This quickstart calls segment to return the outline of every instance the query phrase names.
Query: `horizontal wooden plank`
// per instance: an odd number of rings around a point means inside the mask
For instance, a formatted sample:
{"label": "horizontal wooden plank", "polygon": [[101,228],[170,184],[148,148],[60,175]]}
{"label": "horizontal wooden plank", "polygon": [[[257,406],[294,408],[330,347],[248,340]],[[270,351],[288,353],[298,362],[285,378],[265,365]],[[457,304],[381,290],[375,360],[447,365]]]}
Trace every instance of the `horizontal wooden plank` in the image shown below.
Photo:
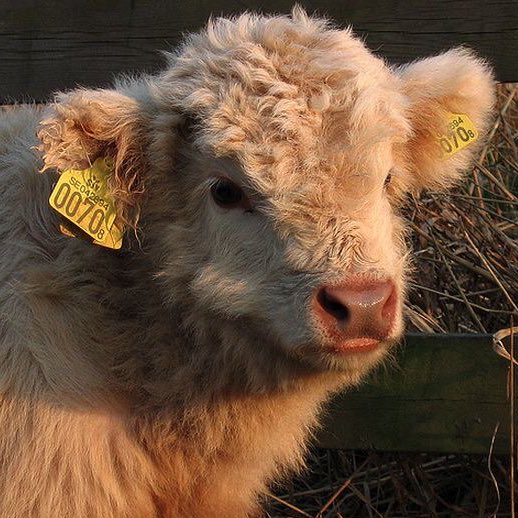
{"label": "horizontal wooden plank", "polygon": [[410,335],[398,355],[397,368],[389,366],[360,387],[338,396],[333,400],[318,439],[320,445],[328,448],[375,449],[386,451],[414,451],[488,454],[496,424],[501,423],[495,439],[494,452],[504,453],[509,451],[510,404],[507,399],[508,362],[493,351],[491,335]]}
{"label": "horizontal wooden plank", "polygon": [[[0,22],[0,103],[28,100],[44,100],[55,90],[72,88],[77,85],[98,86],[109,84],[113,76],[122,72],[153,71],[161,66],[162,60],[157,50],[169,49],[177,43],[184,32],[199,29],[210,16],[237,14],[247,10],[270,12],[289,12],[294,0],[266,0],[262,1],[222,0],[175,2],[144,0],[115,0],[108,2],[97,0],[50,0],[44,3],[30,0],[3,3]],[[350,0],[346,2],[331,0],[302,0],[301,4],[309,11],[327,15],[343,26],[351,24],[373,50],[395,63],[401,63],[463,43],[475,49],[493,63],[500,81],[518,80],[518,19],[515,2],[498,0],[492,2],[456,0],[419,0],[412,2],[397,0]]]}

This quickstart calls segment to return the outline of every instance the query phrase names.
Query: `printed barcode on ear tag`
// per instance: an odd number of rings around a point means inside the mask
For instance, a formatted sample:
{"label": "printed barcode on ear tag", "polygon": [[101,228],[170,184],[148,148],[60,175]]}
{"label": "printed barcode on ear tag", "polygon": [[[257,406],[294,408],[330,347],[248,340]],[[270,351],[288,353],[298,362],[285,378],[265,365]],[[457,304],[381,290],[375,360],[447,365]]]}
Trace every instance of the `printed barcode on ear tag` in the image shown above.
{"label": "printed barcode on ear tag", "polygon": [[[111,169],[107,160],[99,157],[91,167],[84,170],[71,170],[63,171],[49,199],[50,205],[58,212],[92,238],[95,244],[119,250],[122,244],[123,226],[116,221],[116,213],[114,201],[109,193],[107,182]],[[65,235],[75,235],[72,229],[68,228]]]}
{"label": "printed barcode on ear tag", "polygon": [[473,123],[469,117],[464,114],[448,113],[448,119],[445,133],[437,135],[437,141],[441,158],[448,158],[460,151],[478,139],[478,133]]}

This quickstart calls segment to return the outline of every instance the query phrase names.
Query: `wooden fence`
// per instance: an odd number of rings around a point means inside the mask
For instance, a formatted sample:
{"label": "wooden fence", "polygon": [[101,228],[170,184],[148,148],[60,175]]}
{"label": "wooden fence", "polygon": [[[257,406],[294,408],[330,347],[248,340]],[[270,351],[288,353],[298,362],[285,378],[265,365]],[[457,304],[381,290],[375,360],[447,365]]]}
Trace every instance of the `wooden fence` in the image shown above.
{"label": "wooden fence", "polygon": [[[54,90],[71,88],[79,84],[100,86],[108,84],[113,76],[121,72],[154,71],[164,62],[158,50],[167,50],[177,43],[184,32],[199,29],[211,15],[235,14],[248,10],[268,12],[289,12],[295,0],[265,0],[261,1],[223,0],[160,1],[150,0],[50,0],[43,2],[32,0],[0,0],[0,104],[21,100],[45,100]],[[475,49],[493,63],[499,81],[517,80],[518,20],[516,13],[517,5],[515,1],[417,0],[411,2],[398,0],[303,0],[299,2],[309,11],[327,15],[341,25],[352,25],[357,33],[362,35],[370,48],[394,63],[404,62],[458,45],[466,45]]]}
{"label": "wooden fence", "polygon": [[[334,400],[320,439],[322,446],[448,452],[488,452],[496,424],[500,423],[493,451],[504,452],[509,448],[509,404],[507,398],[507,362],[493,353],[491,337],[483,335],[455,336],[410,336],[399,354],[399,366],[377,374],[371,382]],[[229,0],[154,1],[150,0],[84,0],[72,1],[0,0],[0,104],[31,100],[42,101],[49,99],[52,92],[77,86],[106,86],[118,72],[155,71],[163,62],[158,50],[168,50],[177,43],[183,33],[201,27],[210,16],[237,14],[246,10],[269,12],[289,12],[294,0],[265,0],[261,2]],[[402,63],[458,45],[468,45],[491,62],[500,81],[518,81],[518,20],[515,1],[418,0],[413,2],[393,0],[299,1],[308,11],[327,15],[341,25],[352,25],[373,51],[394,63]]]}

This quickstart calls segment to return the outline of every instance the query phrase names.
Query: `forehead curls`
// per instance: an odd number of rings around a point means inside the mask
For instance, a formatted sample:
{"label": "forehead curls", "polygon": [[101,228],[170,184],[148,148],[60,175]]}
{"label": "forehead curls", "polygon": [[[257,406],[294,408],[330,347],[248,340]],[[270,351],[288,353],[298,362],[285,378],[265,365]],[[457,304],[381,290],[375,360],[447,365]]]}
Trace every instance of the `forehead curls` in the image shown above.
{"label": "forehead curls", "polygon": [[169,66],[153,87],[153,95],[160,107],[197,117],[201,122],[194,144],[197,148],[222,156],[235,156],[251,171],[275,161],[286,147],[310,167],[315,167],[318,154],[315,140],[335,144],[358,132],[360,126],[368,126],[373,117],[392,126],[398,110],[393,109],[397,97],[396,80],[382,61],[370,54],[361,41],[353,37],[349,30],[335,30],[325,21],[308,17],[302,10],[294,10],[292,16],[268,17],[245,15],[233,20],[219,19],[211,21],[205,31],[190,36],[175,54],[168,54]]}

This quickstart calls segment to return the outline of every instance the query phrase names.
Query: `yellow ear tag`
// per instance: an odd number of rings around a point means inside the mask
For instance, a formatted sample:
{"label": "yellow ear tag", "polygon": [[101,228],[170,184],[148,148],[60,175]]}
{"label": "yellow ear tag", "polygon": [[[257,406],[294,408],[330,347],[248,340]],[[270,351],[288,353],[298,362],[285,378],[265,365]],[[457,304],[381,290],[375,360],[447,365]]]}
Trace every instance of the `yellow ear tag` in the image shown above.
{"label": "yellow ear tag", "polygon": [[121,249],[124,229],[122,224],[116,218],[115,204],[108,190],[107,180],[113,169],[108,159],[98,158],[91,167],[84,170],[69,170],[63,171],[49,199],[49,204],[73,225],[65,224],[60,226],[62,233],[66,235],[76,237],[83,232],[92,238],[94,244],[114,249]]}
{"label": "yellow ear tag", "polygon": [[478,133],[471,119],[465,114],[447,113],[448,119],[445,134],[437,134],[437,143],[439,147],[441,158],[445,159],[450,157],[463,149],[478,139]]}

